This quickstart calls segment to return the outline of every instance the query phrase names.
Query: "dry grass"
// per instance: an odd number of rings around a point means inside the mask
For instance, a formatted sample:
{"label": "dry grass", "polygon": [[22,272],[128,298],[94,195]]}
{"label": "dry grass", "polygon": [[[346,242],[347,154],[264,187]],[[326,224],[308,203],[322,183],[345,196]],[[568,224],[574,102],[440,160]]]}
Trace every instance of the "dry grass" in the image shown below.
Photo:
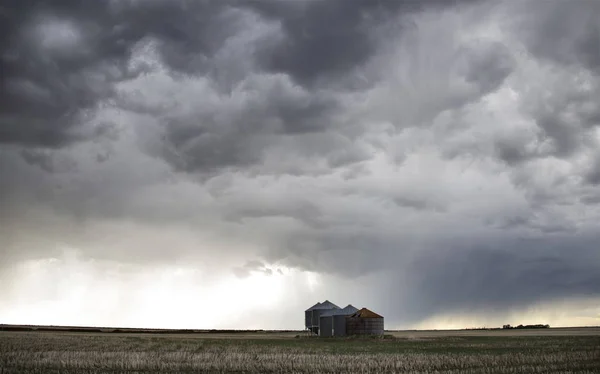
{"label": "dry grass", "polygon": [[0,373],[90,373],[340,373],[345,372],[368,373],[511,373],[537,372],[550,373],[600,373],[600,336],[492,337],[445,337],[410,339],[405,338],[383,339],[225,339],[212,339],[183,336],[178,337],[149,335],[140,336],[43,333],[0,333]]}

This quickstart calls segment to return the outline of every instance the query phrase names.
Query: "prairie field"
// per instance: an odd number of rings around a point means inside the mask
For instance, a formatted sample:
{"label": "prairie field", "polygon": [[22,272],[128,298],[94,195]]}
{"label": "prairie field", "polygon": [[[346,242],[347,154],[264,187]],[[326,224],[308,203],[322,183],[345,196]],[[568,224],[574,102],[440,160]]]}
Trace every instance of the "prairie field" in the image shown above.
{"label": "prairie field", "polygon": [[600,333],[598,329],[563,330],[559,329],[547,329],[543,332],[463,331],[411,331],[390,333],[383,338],[310,338],[291,333],[235,334],[183,334],[179,335],[42,332],[0,332],[0,374],[17,373],[83,374],[119,373],[373,373],[600,373]]}

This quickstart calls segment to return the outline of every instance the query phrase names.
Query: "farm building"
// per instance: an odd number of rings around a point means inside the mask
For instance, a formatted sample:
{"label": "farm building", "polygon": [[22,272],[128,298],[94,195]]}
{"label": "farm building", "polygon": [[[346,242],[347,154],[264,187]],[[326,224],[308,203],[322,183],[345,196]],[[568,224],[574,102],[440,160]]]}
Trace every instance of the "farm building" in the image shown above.
{"label": "farm building", "polygon": [[346,320],[346,333],[349,335],[384,335],[384,317],[366,308],[362,308],[362,309],[347,317]]}
{"label": "farm building", "polygon": [[313,333],[318,334],[319,332],[319,327],[320,315],[324,312],[340,308],[336,305],[327,300],[322,303],[318,303],[314,305],[305,311],[305,328],[309,330]]}
{"label": "farm building", "polygon": [[320,315],[319,324],[319,336],[327,337],[332,336],[346,336],[346,317],[353,314],[359,310],[350,304],[342,309],[334,309],[325,311]]}
{"label": "farm building", "polygon": [[383,335],[384,331],[384,318],[380,315],[366,308],[363,308],[359,310],[350,304],[342,309],[336,305],[327,300],[322,303],[318,303],[309,308],[305,312],[305,328],[314,334],[324,337],[352,335]]}

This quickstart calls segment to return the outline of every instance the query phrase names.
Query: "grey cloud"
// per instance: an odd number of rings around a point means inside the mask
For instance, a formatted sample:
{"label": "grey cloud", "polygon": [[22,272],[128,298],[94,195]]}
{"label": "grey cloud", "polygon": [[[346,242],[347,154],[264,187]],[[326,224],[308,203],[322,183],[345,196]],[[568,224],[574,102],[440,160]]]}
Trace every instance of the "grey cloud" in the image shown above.
{"label": "grey cloud", "polygon": [[[464,128],[462,113],[469,110],[469,105],[477,106],[487,95],[496,92],[510,76],[515,67],[515,61],[506,45],[492,40],[470,41],[463,40],[453,26],[457,21],[449,16],[450,20],[446,22],[435,21],[433,16],[420,18],[418,24],[406,31],[394,48],[384,50],[368,67],[369,74],[374,76],[373,80],[381,79],[384,83],[375,86],[368,97],[375,102],[373,108],[369,107],[369,120],[385,121],[391,124],[398,130],[410,128],[431,128],[437,123],[456,116],[455,122],[444,130],[450,134],[461,132]],[[444,133],[441,137],[446,138],[448,134]]]}
{"label": "grey cloud", "polygon": [[[594,99],[599,91],[591,56],[584,53],[577,35],[564,40],[564,50],[578,53],[577,63],[560,60],[550,52],[532,47],[541,24],[536,14],[528,13],[532,35],[528,59],[519,55],[521,29],[507,30],[492,11],[482,21],[473,15],[469,2],[399,1],[161,1],[98,2],[87,8],[76,2],[38,4],[32,13],[15,1],[2,12],[2,67],[10,79],[3,80],[0,109],[0,209],[0,264],[54,256],[59,243],[80,248],[85,258],[134,263],[197,267],[244,278],[256,273],[278,277],[291,269],[315,272],[331,282],[328,292],[351,297],[367,278],[382,274],[369,298],[373,308],[389,303],[389,321],[405,319],[411,323],[439,313],[491,308],[505,311],[543,301],[579,296],[598,297],[597,211],[597,164],[583,165],[599,147],[594,135],[600,113]],[[67,34],[38,47],[30,32],[48,20]],[[345,84],[347,80],[362,80],[369,82],[358,90]],[[466,34],[491,31],[481,40]],[[66,48],[61,41],[86,47]],[[27,59],[42,65],[28,67]],[[3,281],[11,276],[0,272]]]}
{"label": "grey cloud", "polygon": [[52,151],[46,150],[24,149],[21,152],[23,159],[30,164],[39,166],[41,169],[51,173],[72,171],[76,169],[76,164],[75,160],[65,157],[56,157]]}
{"label": "grey cloud", "polygon": [[[374,46],[373,41],[369,40],[369,29],[375,23],[365,23],[363,11],[373,11],[382,6],[382,3],[355,0],[347,1],[339,1],[335,0],[307,2],[291,7],[285,7],[280,4],[270,3],[263,7],[265,13],[283,19],[284,28],[287,37],[267,58],[266,64],[269,68],[279,71],[289,73],[300,82],[308,83],[324,75],[343,73],[365,62],[374,53]],[[390,2],[384,3],[390,6]]]}
{"label": "grey cloud", "polygon": [[561,119],[559,113],[553,113],[555,114],[542,115],[537,121],[538,125],[545,131],[546,136],[553,140],[555,145],[555,152],[557,156],[562,157],[568,156],[582,144],[582,135],[583,135],[579,129],[575,128],[567,122]]}
{"label": "grey cloud", "polygon": [[145,37],[157,38],[160,52],[168,66],[186,72],[204,72],[208,69],[197,67],[197,62],[209,58],[233,30],[226,26],[235,20],[215,18],[223,7],[223,2],[162,1],[140,2],[101,2],[90,5],[66,0],[54,2],[50,5],[40,1],[10,1],[4,5],[0,44],[0,69],[4,74],[0,99],[0,142],[39,146],[59,147],[70,142],[94,137],[92,133],[81,133],[78,129],[101,103],[115,97],[114,84],[139,75],[147,69],[143,64],[133,69],[127,64],[134,45]]}
{"label": "grey cloud", "polygon": [[577,229],[574,225],[563,218],[555,216],[551,216],[551,219],[540,218],[534,213],[529,213],[531,214],[506,217],[499,220],[490,219],[488,223],[493,227],[505,230],[510,229],[522,230],[527,229],[543,233],[576,233]]}
{"label": "grey cloud", "polygon": [[559,238],[554,241],[538,240],[504,241],[500,243],[489,243],[483,247],[451,248],[435,253],[421,253],[410,261],[410,265],[404,270],[409,273],[398,277],[397,282],[409,283],[411,292],[406,297],[409,305],[406,309],[411,319],[422,319],[428,317],[422,313],[433,315],[438,313],[465,312],[475,309],[490,310],[499,313],[505,310],[546,300],[558,300],[583,296],[598,296],[599,292],[595,285],[599,282],[597,263],[597,254],[594,249],[593,238],[575,240]]}
{"label": "grey cloud", "polygon": [[594,98],[600,91],[600,81],[593,82],[590,90],[582,87],[587,84],[567,80],[564,87],[556,87],[556,92],[534,109],[534,115],[539,126],[544,132],[545,137],[551,140],[554,146],[552,152],[556,157],[566,158],[583,147],[591,140],[589,136],[599,124],[597,115],[600,111],[600,105],[596,104]]}
{"label": "grey cloud", "polygon": [[584,179],[586,182],[596,186],[600,184],[600,155],[597,155],[593,160],[591,164],[589,169],[588,169]]}
{"label": "grey cloud", "polygon": [[542,57],[561,64],[577,64],[596,71],[600,68],[600,22],[598,16],[600,12],[600,4],[593,0],[579,0],[572,2],[566,2],[558,0],[545,2],[543,8],[532,2],[525,2],[518,4],[518,8],[522,10],[521,16],[517,18],[522,37],[530,51],[535,56]]}
{"label": "grey cloud", "polygon": [[479,87],[481,94],[489,93],[497,89],[514,69],[515,63],[508,48],[503,44],[499,42],[494,42],[490,43],[478,43],[466,46],[459,54],[458,61],[464,60],[465,64],[462,68],[462,72],[467,82],[476,84]]}
{"label": "grey cloud", "polygon": [[535,154],[526,149],[526,144],[523,145],[522,138],[518,138],[514,139],[501,139],[495,142],[495,150],[498,157],[509,165],[513,166],[525,161],[529,159],[535,155]]}
{"label": "grey cloud", "polygon": [[[132,67],[128,62],[136,45],[145,38],[153,39],[162,63],[169,69],[193,76],[204,76],[213,81],[218,92],[239,88],[241,96],[255,91],[265,99],[256,98],[225,124],[221,112],[161,115],[165,128],[165,158],[181,170],[211,170],[231,166],[248,166],[263,161],[262,149],[274,139],[257,137],[256,133],[276,133],[291,134],[321,131],[334,125],[333,114],[341,109],[334,95],[311,89],[300,95],[290,93],[290,87],[276,84],[267,87],[256,86],[261,80],[247,81],[244,76],[250,71],[240,71],[245,87],[222,70],[230,64],[226,57],[218,56],[234,36],[247,31],[246,11],[252,11],[266,18],[264,22],[281,22],[289,38],[273,51],[272,61],[266,65],[245,68],[282,71],[301,81],[325,74],[345,74],[350,67],[363,63],[374,54],[377,43],[371,39],[369,28],[399,11],[413,11],[442,3],[436,0],[417,7],[414,2],[324,1],[297,3],[183,1],[121,2],[105,3],[87,7],[67,1],[57,3],[51,7],[40,2],[12,3],[7,7],[9,16],[3,40],[3,70],[9,72],[3,98],[1,135],[5,142],[56,147],[77,140],[95,137],[95,131],[81,131],[81,124],[88,121],[101,103],[109,102],[127,109],[153,111],[160,110],[115,94],[115,85],[148,72],[149,66]],[[36,31],[45,24],[55,28],[47,31],[47,36],[57,38],[49,45],[38,45]],[[253,54],[260,53],[261,58],[270,55],[263,45],[257,44],[246,51],[245,55],[228,57],[254,59]],[[331,165],[344,165],[351,156],[333,156]],[[37,62],[40,66],[27,66],[24,59]],[[309,56],[314,65],[304,63],[302,56]],[[340,24],[332,29],[330,19]]]}
{"label": "grey cloud", "polygon": [[[433,0],[417,2],[411,1],[332,0],[330,1],[300,1],[292,3],[270,2],[256,2],[251,4],[263,14],[281,21],[283,25],[286,38],[262,58],[268,69],[288,73],[298,82],[305,85],[326,81],[330,78],[339,79],[365,63],[372,57],[381,41],[377,39],[375,30],[387,21],[398,22],[393,18],[401,12],[408,13],[449,4],[445,1]],[[460,3],[455,0],[454,5]]]}
{"label": "grey cloud", "polygon": [[[328,167],[336,167],[363,160],[369,157],[362,148],[343,135],[343,123],[337,118],[344,105],[334,93],[308,91],[294,84],[284,75],[251,74],[226,96],[214,91],[211,86],[198,81],[189,81],[190,91],[210,98],[211,104],[198,102],[197,98],[184,95],[177,99],[161,98],[158,105],[166,109],[160,114],[152,114],[159,124],[162,140],[156,144],[155,150],[177,169],[192,172],[213,173],[223,168],[247,169],[255,165],[268,164],[266,152],[284,152],[282,160],[292,155],[310,157],[314,154],[327,158]],[[133,101],[129,100],[128,104],[144,112],[143,96]],[[160,95],[161,86],[153,94]]]}
{"label": "grey cloud", "polygon": [[256,196],[254,199],[242,202],[236,202],[234,212],[226,214],[226,218],[231,221],[241,223],[246,218],[291,218],[295,219],[312,228],[323,228],[327,225],[321,218],[322,214],[319,208],[313,203],[309,201],[282,201],[276,197],[272,196]]}
{"label": "grey cloud", "polygon": [[374,269],[384,269],[394,258],[394,244],[390,244],[390,238],[379,238],[372,235],[365,235],[365,230],[356,229],[355,231],[329,227],[328,232],[320,231],[287,235],[280,247],[268,254],[267,259],[274,261],[282,262],[287,265],[327,274],[332,274],[345,279],[349,279],[373,273]]}
{"label": "grey cloud", "polygon": [[424,199],[426,198],[421,199],[410,197],[401,196],[399,197],[393,198],[393,202],[399,206],[412,208],[418,210],[426,210],[443,211],[446,209],[438,203],[429,199]]}
{"label": "grey cloud", "polygon": [[[260,261],[256,260],[246,262],[246,264],[240,267],[236,267],[232,270],[236,277],[241,278],[246,278],[251,275],[252,272],[258,272],[262,273],[266,275],[273,275],[273,270]],[[281,269],[278,269],[278,272],[281,273]]]}
{"label": "grey cloud", "polygon": [[599,124],[600,106],[595,98],[599,95],[600,82],[598,76],[600,57],[599,21],[600,9],[598,2],[582,0],[573,2],[549,1],[541,8],[531,2],[523,2],[509,6],[510,10],[520,13],[512,22],[514,33],[525,46],[530,56],[543,68],[550,66],[559,67],[560,74],[543,84],[552,88],[543,93],[526,95],[523,100],[524,111],[532,116],[541,130],[539,142],[549,141],[552,147],[534,155],[507,155],[508,157],[525,158],[529,156],[542,157],[554,156],[562,159],[569,158],[587,147],[593,147],[590,135]]}
{"label": "grey cloud", "polygon": [[583,204],[592,206],[598,204],[600,204],[600,194],[596,193],[589,193],[591,194],[586,194],[581,197],[580,200]]}
{"label": "grey cloud", "polygon": [[[525,56],[519,53],[514,55],[522,61],[534,62],[541,69],[548,69],[548,78],[539,84],[520,87],[519,82],[511,82],[512,87],[519,93],[521,110],[533,119],[538,127],[536,131],[518,132],[508,136],[504,135],[492,140],[494,155],[511,167],[518,167],[522,162],[542,160],[552,157],[568,159],[595,147],[593,134],[597,126],[600,107],[595,99],[599,95],[597,71],[589,56],[597,55],[592,36],[597,36],[598,16],[600,10],[594,1],[578,1],[567,3],[559,1],[548,1],[541,8],[532,2],[504,3],[505,11],[518,15],[506,23],[512,27],[505,29],[512,34],[514,39],[524,44],[529,54]],[[488,54],[475,60],[474,67],[479,60],[483,68],[490,61],[498,62],[497,72],[500,79],[515,61],[509,57],[497,59],[496,48],[500,56],[504,54],[502,45],[489,44]],[[476,76],[480,71],[490,82],[490,87],[496,86],[492,75],[484,68],[474,70],[465,77]],[[523,79],[523,74],[534,73],[521,71],[517,75]],[[480,152],[487,152],[485,146]]]}
{"label": "grey cloud", "polygon": [[101,17],[107,13],[105,7],[99,4],[84,7],[71,2],[57,2],[55,7],[48,7],[41,2],[31,1],[12,1],[5,5],[5,18],[2,29],[0,69],[4,74],[0,99],[0,142],[56,147],[80,138],[84,135],[76,130],[77,125],[86,120],[86,111],[93,110],[99,100],[109,97],[112,92],[112,84],[132,74],[124,65],[127,52],[116,43],[117,38],[111,29],[98,28],[98,24],[92,17]]}

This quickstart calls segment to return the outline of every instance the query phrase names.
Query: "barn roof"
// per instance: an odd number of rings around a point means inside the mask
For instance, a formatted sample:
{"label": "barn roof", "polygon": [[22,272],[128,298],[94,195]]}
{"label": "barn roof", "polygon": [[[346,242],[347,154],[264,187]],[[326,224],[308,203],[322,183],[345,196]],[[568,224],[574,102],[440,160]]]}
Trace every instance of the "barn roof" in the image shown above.
{"label": "barn roof", "polygon": [[350,316],[352,318],[382,318],[384,317],[366,308],[361,309]]}

